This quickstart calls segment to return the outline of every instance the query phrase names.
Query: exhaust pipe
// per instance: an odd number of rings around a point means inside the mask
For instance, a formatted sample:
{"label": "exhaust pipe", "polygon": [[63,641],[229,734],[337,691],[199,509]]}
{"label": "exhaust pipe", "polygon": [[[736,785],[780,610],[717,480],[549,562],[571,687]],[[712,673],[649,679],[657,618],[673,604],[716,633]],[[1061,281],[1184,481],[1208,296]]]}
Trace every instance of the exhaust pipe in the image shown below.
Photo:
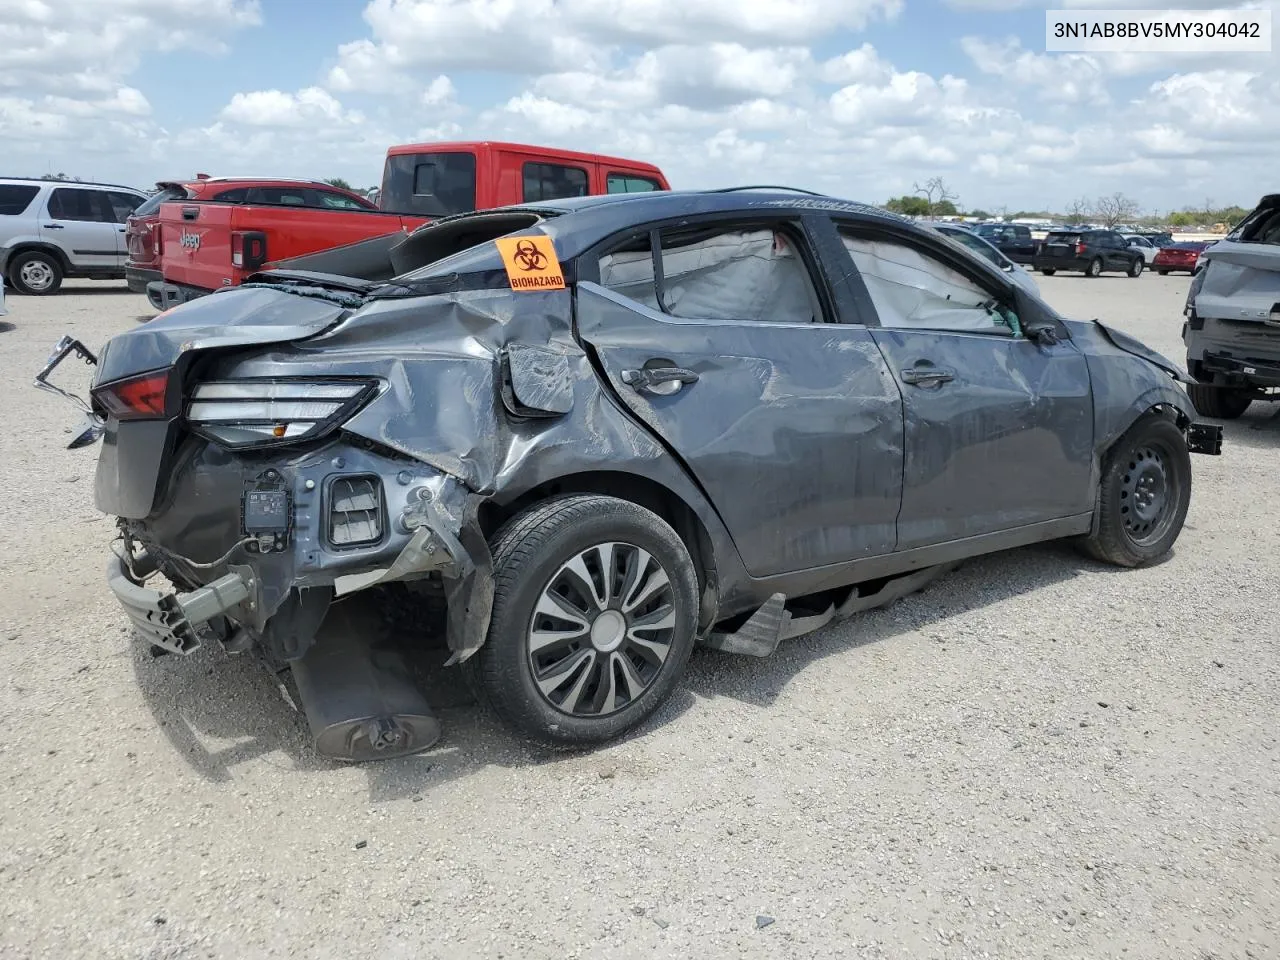
{"label": "exhaust pipe", "polygon": [[400,757],[426,750],[440,738],[441,727],[413,679],[402,655],[392,647],[379,610],[364,598],[352,598],[333,605],[317,632],[313,646],[290,666],[318,753],[330,759],[359,762]]}

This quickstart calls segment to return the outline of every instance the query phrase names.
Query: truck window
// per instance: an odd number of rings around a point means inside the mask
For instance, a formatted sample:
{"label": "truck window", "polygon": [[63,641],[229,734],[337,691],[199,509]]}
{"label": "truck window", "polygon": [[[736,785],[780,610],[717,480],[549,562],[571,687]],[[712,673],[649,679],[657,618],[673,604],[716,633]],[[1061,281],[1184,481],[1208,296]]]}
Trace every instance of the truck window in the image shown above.
{"label": "truck window", "polygon": [[619,193],[644,192],[656,191],[661,189],[656,181],[648,178],[635,175],[612,172],[607,175],[606,182],[606,192],[610,194]]}
{"label": "truck window", "polygon": [[380,206],[384,211],[431,217],[449,216],[474,210],[476,201],[476,159],[473,153],[450,152],[430,154],[403,154],[388,157],[385,166]]}
{"label": "truck window", "polygon": [[523,168],[523,202],[532,202],[585,196],[589,193],[587,172],[581,168],[542,163],[524,163]]}
{"label": "truck window", "polygon": [[0,216],[18,216],[24,212],[38,193],[40,188],[34,185],[0,185]]}
{"label": "truck window", "polygon": [[218,202],[239,204],[245,202],[248,192],[247,188],[234,188],[236,189],[225,190],[213,195],[212,199]]}
{"label": "truck window", "polygon": [[316,203],[308,203],[308,194],[313,192],[305,188],[263,187],[249,190],[249,202],[262,204],[300,206],[316,206]]}
{"label": "truck window", "polygon": [[188,198],[188,191],[176,184],[169,184],[154,193],[132,212],[134,216],[143,217],[157,213],[162,203],[173,200],[184,199]]}
{"label": "truck window", "polygon": [[316,193],[319,199],[319,205],[324,208],[331,209],[354,210],[366,210],[374,209],[373,204],[362,204],[352,197],[332,191],[322,190],[317,190]]}

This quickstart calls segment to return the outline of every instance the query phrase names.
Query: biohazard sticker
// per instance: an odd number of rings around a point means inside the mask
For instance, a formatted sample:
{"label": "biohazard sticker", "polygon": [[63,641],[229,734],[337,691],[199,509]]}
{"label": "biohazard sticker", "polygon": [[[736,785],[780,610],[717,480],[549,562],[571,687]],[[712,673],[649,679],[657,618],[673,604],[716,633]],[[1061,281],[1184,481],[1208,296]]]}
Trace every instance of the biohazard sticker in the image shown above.
{"label": "biohazard sticker", "polygon": [[556,290],[566,288],[563,272],[550,237],[543,235],[499,238],[495,241],[504,263],[511,289],[518,291]]}

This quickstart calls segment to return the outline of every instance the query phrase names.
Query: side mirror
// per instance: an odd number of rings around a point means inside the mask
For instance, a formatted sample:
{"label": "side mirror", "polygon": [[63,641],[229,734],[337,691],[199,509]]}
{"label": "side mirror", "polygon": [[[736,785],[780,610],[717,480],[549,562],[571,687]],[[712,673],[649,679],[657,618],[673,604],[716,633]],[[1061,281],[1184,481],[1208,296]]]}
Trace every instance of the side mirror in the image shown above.
{"label": "side mirror", "polygon": [[1028,339],[1040,344],[1051,345],[1058,343],[1059,339],[1056,328],[1051,324],[1039,324],[1024,327],[1024,331]]}

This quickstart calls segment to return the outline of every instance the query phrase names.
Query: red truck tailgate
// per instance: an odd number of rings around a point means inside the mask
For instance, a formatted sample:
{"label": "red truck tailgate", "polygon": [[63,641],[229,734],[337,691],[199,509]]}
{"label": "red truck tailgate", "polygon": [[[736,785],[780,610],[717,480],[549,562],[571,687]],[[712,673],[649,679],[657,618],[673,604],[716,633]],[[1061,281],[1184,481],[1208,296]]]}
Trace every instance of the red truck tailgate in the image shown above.
{"label": "red truck tailgate", "polygon": [[162,204],[160,211],[161,269],[166,282],[211,290],[238,284],[253,270],[236,269],[232,261],[232,234],[238,231],[255,231],[265,236],[266,262],[256,269],[269,268],[274,262],[403,230],[411,230],[429,218],[368,211],[174,201]]}

